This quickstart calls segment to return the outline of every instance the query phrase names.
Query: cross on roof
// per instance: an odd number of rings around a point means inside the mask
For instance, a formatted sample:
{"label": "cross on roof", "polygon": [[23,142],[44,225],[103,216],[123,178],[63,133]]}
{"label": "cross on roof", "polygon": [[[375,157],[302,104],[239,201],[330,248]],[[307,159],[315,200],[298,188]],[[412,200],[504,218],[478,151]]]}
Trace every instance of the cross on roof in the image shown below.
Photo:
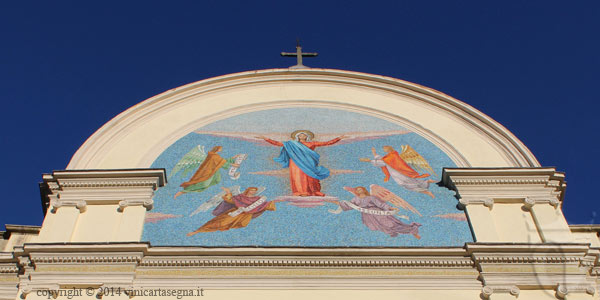
{"label": "cross on roof", "polygon": [[307,68],[309,67],[303,65],[302,60],[303,57],[315,57],[319,54],[317,53],[303,53],[300,44],[299,40],[297,40],[296,52],[295,53],[285,52],[281,52],[281,56],[288,57],[296,56],[297,58],[297,64],[293,66],[289,67],[292,68]]}

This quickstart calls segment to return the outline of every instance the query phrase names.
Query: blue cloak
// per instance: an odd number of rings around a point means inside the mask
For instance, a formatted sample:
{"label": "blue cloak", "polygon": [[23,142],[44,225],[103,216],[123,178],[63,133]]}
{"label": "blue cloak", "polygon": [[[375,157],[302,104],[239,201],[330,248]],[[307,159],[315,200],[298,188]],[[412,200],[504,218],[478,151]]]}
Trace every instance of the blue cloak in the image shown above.
{"label": "blue cloak", "polygon": [[296,165],[308,176],[317,179],[321,180],[326,178],[330,175],[330,171],[326,168],[318,165],[319,163],[320,155],[298,141],[285,141],[283,144],[279,157],[274,158],[274,161],[280,163],[283,168],[289,168],[289,160],[293,160]]}

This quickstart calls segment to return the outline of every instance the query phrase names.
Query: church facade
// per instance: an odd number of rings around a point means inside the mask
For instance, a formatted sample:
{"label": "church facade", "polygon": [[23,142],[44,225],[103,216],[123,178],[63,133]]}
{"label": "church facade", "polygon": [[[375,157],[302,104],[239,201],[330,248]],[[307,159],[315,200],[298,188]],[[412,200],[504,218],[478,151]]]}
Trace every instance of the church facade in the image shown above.
{"label": "church facade", "polygon": [[65,170],[44,174],[41,188],[46,215],[42,226],[7,225],[0,246],[0,299],[131,299],[207,297],[218,299],[244,298],[359,299],[370,297],[413,299],[600,299],[599,225],[568,225],[562,213],[566,174],[541,165],[523,143],[499,123],[465,103],[430,88],[383,76],[330,69],[292,68],[244,72],[207,79],[164,92],[129,109],[104,125],[79,148]]}

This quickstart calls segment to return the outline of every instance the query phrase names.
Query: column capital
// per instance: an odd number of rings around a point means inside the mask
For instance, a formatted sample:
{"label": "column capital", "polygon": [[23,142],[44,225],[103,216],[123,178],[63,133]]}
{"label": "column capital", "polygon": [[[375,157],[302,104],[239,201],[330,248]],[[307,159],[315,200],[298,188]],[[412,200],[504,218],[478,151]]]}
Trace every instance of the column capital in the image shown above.
{"label": "column capital", "polygon": [[520,293],[520,289],[515,285],[510,285],[506,286],[500,285],[487,285],[482,288],[482,293],[484,297],[484,298],[489,299],[492,294],[497,293],[508,293],[513,296],[517,297]]}

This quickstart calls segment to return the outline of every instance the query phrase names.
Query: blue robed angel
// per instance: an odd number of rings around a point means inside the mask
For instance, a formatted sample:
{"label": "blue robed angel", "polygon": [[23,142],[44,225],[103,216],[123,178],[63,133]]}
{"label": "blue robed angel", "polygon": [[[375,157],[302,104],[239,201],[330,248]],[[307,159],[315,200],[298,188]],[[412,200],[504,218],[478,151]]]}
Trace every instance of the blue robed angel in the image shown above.
{"label": "blue robed angel", "polygon": [[327,178],[330,173],[328,169],[319,165],[320,155],[313,150],[317,147],[329,146],[338,142],[346,136],[341,136],[326,142],[311,141],[314,137],[313,132],[306,130],[294,131],[291,136],[293,140],[284,142],[277,141],[261,136],[260,138],[273,145],[282,147],[279,157],[273,159],[274,161],[280,163],[283,168],[289,168],[291,189],[294,196],[326,196],[321,191],[320,180]]}

